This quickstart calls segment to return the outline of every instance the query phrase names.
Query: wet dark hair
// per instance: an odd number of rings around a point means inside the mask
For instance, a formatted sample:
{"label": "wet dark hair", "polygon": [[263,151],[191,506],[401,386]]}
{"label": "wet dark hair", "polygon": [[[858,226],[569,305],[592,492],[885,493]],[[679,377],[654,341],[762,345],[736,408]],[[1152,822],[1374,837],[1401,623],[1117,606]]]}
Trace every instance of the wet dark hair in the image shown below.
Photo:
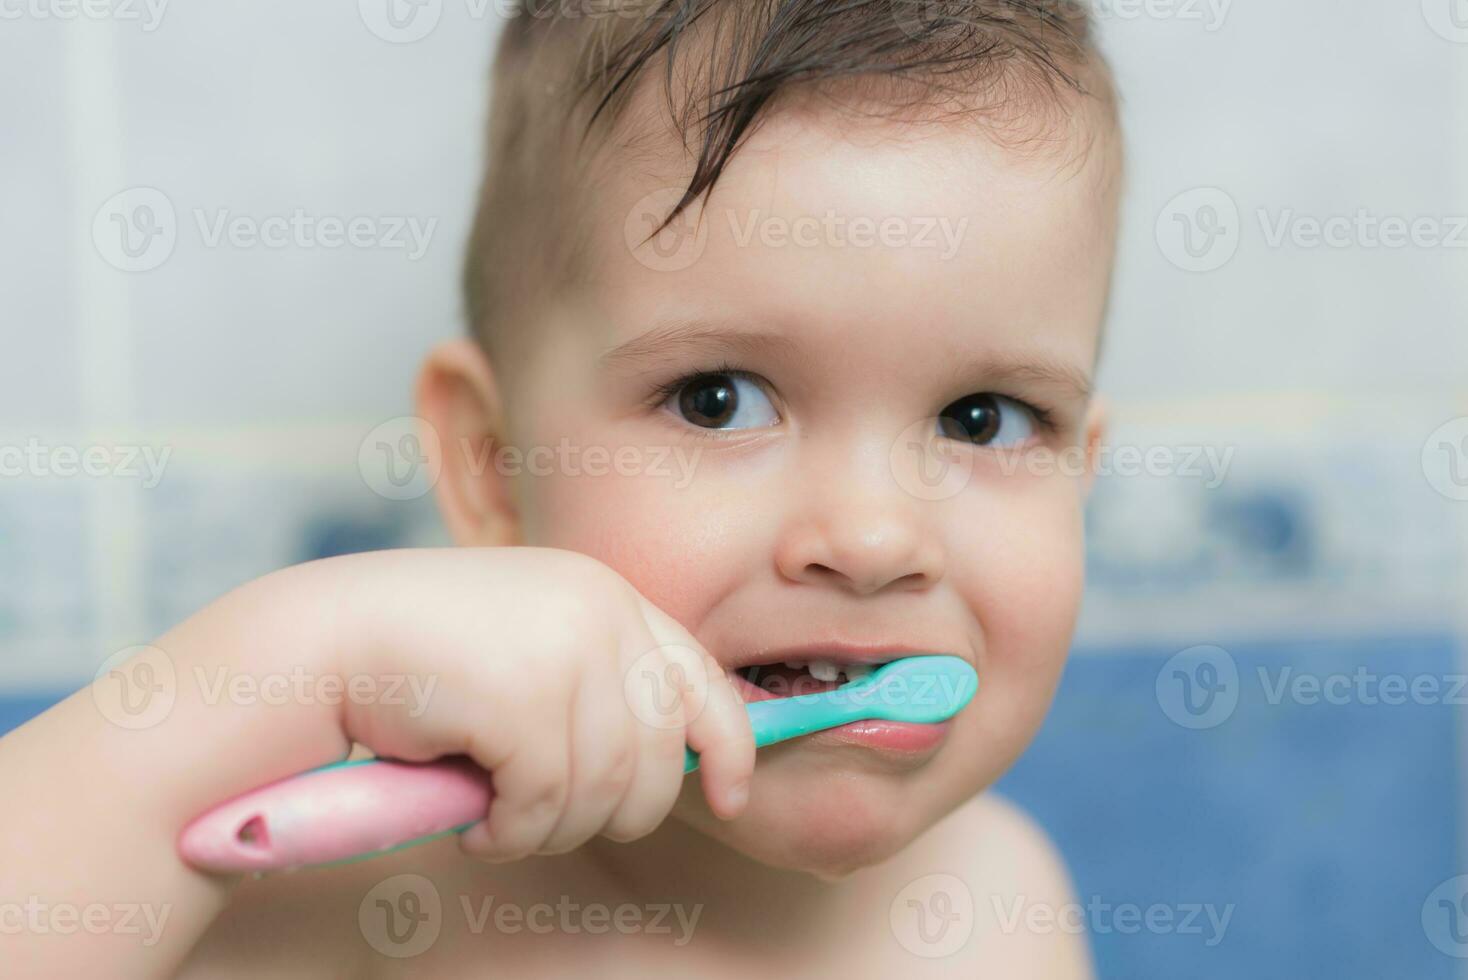
{"label": "wet dark hair", "polygon": [[695,169],[681,198],[653,234],[714,187],[743,139],[783,99],[842,91],[832,105],[877,107],[895,118],[914,108],[982,117],[992,131],[1013,141],[1044,140],[1064,111],[1066,91],[1097,100],[1114,112],[1109,76],[1093,41],[1087,9],[1077,0],[517,0],[516,14],[506,26],[494,64],[488,164],[465,270],[468,315],[473,330],[490,345],[508,319],[523,319],[553,283],[565,283],[586,256],[585,224],[575,220],[591,186],[586,174],[596,154],[612,145],[641,81],[660,70],[667,113],[688,150],[698,143]]}

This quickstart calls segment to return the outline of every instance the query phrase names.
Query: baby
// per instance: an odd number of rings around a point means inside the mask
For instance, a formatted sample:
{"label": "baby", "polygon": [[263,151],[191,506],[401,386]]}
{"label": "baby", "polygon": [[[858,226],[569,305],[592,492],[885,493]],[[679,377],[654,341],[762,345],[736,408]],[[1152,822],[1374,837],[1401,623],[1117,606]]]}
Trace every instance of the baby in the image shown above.
{"label": "baby", "polygon": [[[1047,713],[1071,640],[1083,584],[1083,509],[1104,420],[1091,389],[1113,258],[1121,164],[1114,95],[1081,8],[1061,0],[645,0],[511,10],[494,67],[488,167],[465,273],[472,336],[432,351],[416,388],[439,504],[457,548],[368,553],[291,567],[233,590],[76,695],[0,741],[0,882],[6,902],[78,913],[69,930],[49,911],[0,935],[8,977],[963,976],[1041,978],[1091,975],[1064,867],[1040,829],[987,789],[1020,755]],[[177,858],[175,838],[192,817],[241,792],[358,753],[418,761],[465,754],[494,775],[488,816],[464,833],[354,864],[248,879],[202,874]],[[826,688],[912,653],[951,653],[977,669],[978,696],[943,725],[856,724],[755,751],[744,702]],[[331,677],[354,697],[230,697],[217,681]],[[160,669],[173,680],[165,709],[147,725],[119,724],[121,702],[157,691]],[[699,773],[683,777],[684,745],[702,753]],[[134,929],[100,912],[134,909]]]}

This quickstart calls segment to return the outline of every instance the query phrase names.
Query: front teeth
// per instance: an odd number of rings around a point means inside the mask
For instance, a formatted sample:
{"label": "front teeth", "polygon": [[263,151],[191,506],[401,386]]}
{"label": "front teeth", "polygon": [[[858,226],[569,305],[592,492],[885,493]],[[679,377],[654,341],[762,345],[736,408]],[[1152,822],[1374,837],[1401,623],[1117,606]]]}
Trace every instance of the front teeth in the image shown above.
{"label": "front teeth", "polygon": [[812,660],[807,667],[809,672],[816,680],[824,682],[835,682],[842,671],[842,667],[829,661],[817,660]]}
{"label": "front teeth", "polygon": [[806,670],[816,681],[827,682],[835,682],[844,677],[847,682],[855,681],[869,676],[877,667],[873,664],[840,664],[831,661],[817,660],[806,661],[801,660],[784,661],[785,666],[794,670]]}

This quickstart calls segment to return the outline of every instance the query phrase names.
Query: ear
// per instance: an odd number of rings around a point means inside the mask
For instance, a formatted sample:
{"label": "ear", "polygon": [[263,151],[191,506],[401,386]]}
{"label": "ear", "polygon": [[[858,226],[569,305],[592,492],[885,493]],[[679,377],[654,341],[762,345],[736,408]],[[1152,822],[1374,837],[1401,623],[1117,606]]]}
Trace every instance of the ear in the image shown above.
{"label": "ear", "polygon": [[439,472],[435,495],[444,521],[456,544],[470,546],[498,546],[520,544],[520,522],[509,481],[494,464],[505,427],[500,395],[488,358],[477,344],[468,339],[457,339],[440,344],[430,352],[419,373],[416,389],[417,412],[436,432]]}
{"label": "ear", "polygon": [[1086,467],[1083,488],[1083,499],[1088,498],[1093,488],[1099,465],[1099,455],[1105,439],[1109,417],[1110,406],[1103,396],[1094,395],[1088,407],[1084,424],[1084,436]]}

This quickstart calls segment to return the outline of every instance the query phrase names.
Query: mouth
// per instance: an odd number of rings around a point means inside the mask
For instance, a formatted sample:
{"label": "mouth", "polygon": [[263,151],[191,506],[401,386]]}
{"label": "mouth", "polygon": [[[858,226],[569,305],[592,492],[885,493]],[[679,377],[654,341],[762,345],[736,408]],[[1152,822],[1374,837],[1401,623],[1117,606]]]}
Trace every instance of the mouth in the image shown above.
{"label": "mouth", "polygon": [[[768,653],[758,662],[746,663],[728,670],[739,694],[748,703],[833,691],[848,683],[867,677],[886,663],[933,650],[882,649],[838,647]],[[950,723],[922,724],[874,719],[854,722],[803,737],[790,745],[856,746],[871,751],[897,768],[910,768],[927,760],[944,742]]]}
{"label": "mouth", "polygon": [[820,693],[837,689],[847,683],[868,676],[885,662],[841,664],[828,660],[796,660],[791,661],[749,665],[732,671],[739,691],[746,703]]}

